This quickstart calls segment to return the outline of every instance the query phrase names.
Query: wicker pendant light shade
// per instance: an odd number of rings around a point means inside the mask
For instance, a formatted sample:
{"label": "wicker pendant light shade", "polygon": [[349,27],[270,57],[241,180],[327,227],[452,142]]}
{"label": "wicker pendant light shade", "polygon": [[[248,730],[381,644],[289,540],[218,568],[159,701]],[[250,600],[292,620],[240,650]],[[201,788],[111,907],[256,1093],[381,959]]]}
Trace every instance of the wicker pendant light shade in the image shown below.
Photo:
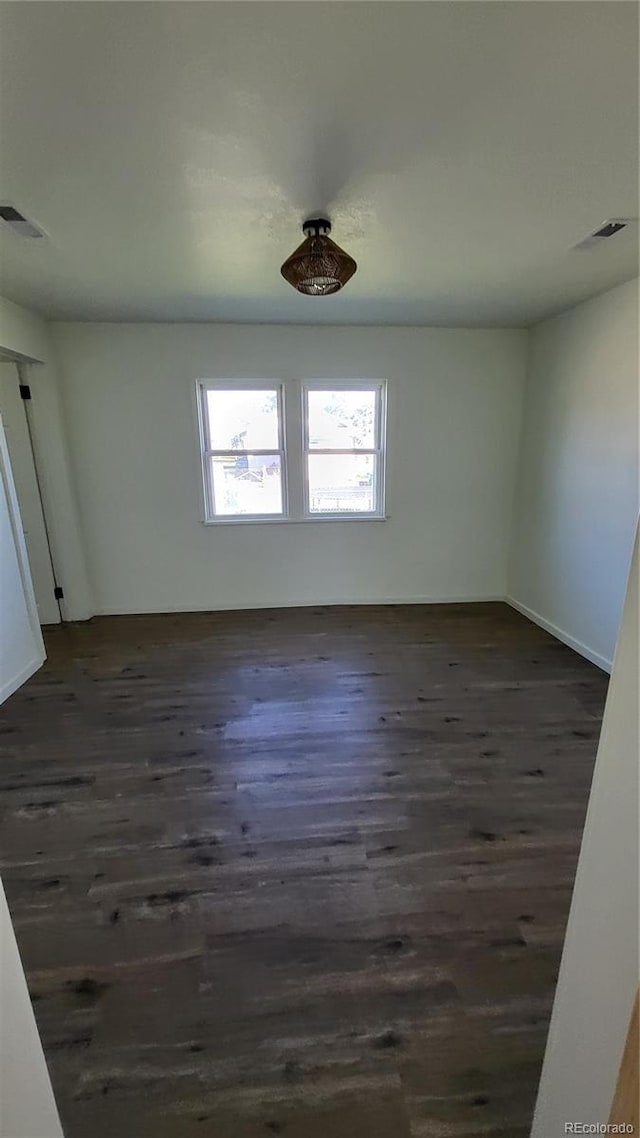
{"label": "wicker pendant light shade", "polygon": [[315,219],[306,221],[303,225],[305,240],[287,259],[281,267],[281,272],[286,281],[304,295],[318,296],[327,295],[337,292],[346,284],[358,268],[355,261],[328,237],[332,227],[327,219]]}

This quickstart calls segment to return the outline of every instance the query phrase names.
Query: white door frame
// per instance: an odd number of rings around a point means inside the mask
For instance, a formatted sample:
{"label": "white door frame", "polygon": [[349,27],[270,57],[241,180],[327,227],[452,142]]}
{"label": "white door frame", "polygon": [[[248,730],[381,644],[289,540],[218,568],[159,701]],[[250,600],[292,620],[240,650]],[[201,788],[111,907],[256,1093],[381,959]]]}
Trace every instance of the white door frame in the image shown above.
{"label": "white door frame", "polygon": [[20,514],[2,420],[0,414],[0,477],[8,505],[9,519],[28,616],[33,638],[36,655],[24,673],[14,678],[11,689],[0,693],[0,698],[5,699],[43,664],[46,656],[35,595],[33,588]]}
{"label": "white door frame", "polygon": [[5,440],[12,462],[14,484],[17,496],[31,571],[31,576],[38,606],[41,624],[60,623],[63,617],[58,591],[58,586],[34,443],[28,396],[31,390],[28,370],[20,362],[3,359],[2,394],[0,409],[6,411]]}

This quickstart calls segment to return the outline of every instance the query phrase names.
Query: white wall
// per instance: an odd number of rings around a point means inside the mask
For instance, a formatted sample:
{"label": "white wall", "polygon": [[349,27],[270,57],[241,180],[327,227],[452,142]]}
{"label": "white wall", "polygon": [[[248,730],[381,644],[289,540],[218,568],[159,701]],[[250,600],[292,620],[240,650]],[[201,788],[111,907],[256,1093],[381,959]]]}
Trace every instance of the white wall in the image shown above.
{"label": "white wall", "polygon": [[638,505],[638,286],[636,280],[618,287],[532,329],[509,579],[509,594],[521,610],[606,669],[610,667],[621,613]]}
{"label": "white wall", "polygon": [[639,650],[638,545],[637,538],[601,735],[536,1110],[532,1138],[558,1138],[565,1133],[564,1122],[607,1123],[639,976],[638,943],[638,753]]}
{"label": "white wall", "polygon": [[3,888],[0,882],[0,1138],[64,1138],[58,1115],[30,1001]]}
{"label": "white wall", "polygon": [[[526,334],[521,331],[197,325],[114,325],[60,324],[52,326],[63,378],[63,396],[89,570],[98,613],[246,607],[348,601],[459,599],[503,596],[506,588],[506,562],[525,365]],[[389,380],[388,522],[335,522],[204,527],[199,519],[201,494],[193,395],[195,380],[201,378],[385,378]]]}
{"label": "white wall", "polygon": [[32,388],[30,412],[38,463],[38,469],[57,576],[64,590],[63,612],[67,620],[84,620],[93,614],[93,602],[89,587],[75,496],[70,476],[67,445],[60,406],[58,375],[49,324],[36,315],[0,296],[0,352],[17,359],[24,369],[24,378]]}

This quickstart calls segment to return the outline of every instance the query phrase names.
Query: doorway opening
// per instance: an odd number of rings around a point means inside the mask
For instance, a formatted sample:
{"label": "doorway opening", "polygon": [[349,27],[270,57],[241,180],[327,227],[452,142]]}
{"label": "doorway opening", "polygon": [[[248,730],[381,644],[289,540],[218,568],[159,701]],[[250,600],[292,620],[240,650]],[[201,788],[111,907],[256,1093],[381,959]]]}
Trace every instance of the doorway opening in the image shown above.
{"label": "doorway opening", "polygon": [[31,391],[27,366],[12,359],[0,356],[0,414],[11,465],[40,624],[45,625],[61,623],[64,619],[61,604],[61,590],[58,583],[43,499],[30,416]]}

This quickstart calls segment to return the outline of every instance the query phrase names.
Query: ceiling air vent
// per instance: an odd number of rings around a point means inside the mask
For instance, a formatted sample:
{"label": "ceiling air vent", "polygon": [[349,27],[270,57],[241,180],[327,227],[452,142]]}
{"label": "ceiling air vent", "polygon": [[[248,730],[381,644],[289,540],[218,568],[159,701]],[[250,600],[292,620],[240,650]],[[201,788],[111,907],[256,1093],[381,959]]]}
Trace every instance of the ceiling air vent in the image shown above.
{"label": "ceiling air vent", "polygon": [[593,248],[605,240],[609,239],[622,230],[626,228],[629,223],[629,219],[607,219],[600,227],[573,247],[577,250],[587,250]]}
{"label": "ceiling air vent", "polygon": [[36,225],[19,212],[14,206],[7,204],[0,204],[0,218],[4,224],[14,232],[17,236],[32,238],[39,238],[44,236],[43,231]]}

